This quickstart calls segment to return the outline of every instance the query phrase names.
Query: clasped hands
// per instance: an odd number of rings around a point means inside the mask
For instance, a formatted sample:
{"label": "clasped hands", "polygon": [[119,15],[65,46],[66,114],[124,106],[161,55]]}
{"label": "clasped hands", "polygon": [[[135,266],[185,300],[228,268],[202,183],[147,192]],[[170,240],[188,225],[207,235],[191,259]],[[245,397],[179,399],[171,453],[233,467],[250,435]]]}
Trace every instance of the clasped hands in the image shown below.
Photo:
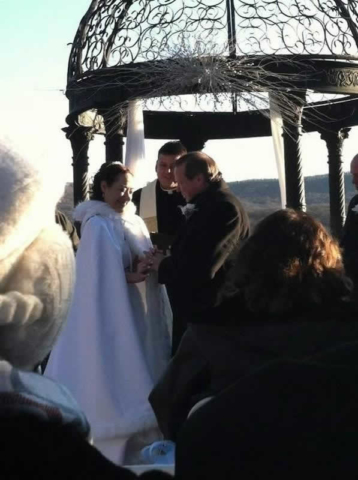
{"label": "clasped hands", "polygon": [[144,257],[135,259],[132,272],[126,271],[126,275],[127,283],[138,283],[144,281],[152,271],[158,271],[161,261],[167,256],[160,250],[156,246],[148,251],[144,251]]}

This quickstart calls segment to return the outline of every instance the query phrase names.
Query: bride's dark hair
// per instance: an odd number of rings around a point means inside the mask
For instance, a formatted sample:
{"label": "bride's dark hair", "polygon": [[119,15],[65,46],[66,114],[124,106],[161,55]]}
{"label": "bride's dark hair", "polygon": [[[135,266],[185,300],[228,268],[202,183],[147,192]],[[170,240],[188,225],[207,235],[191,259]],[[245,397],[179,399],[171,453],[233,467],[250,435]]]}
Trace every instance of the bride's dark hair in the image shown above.
{"label": "bride's dark hair", "polygon": [[90,200],[96,200],[103,201],[103,195],[101,187],[101,182],[105,181],[109,187],[122,175],[128,174],[133,175],[131,171],[120,162],[114,162],[110,163],[106,163],[102,164],[98,172],[94,175],[93,182],[90,192]]}

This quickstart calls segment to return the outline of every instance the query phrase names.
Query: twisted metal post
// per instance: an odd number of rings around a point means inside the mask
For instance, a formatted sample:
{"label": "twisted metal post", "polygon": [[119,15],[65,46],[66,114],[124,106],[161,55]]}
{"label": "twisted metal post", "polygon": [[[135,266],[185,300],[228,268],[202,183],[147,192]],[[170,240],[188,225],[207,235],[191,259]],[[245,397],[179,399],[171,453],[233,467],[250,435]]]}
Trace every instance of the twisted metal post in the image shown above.
{"label": "twisted metal post", "polygon": [[341,128],[333,131],[327,130],[321,132],[321,137],[326,143],[328,151],[329,179],[330,211],[330,222],[331,232],[333,236],[340,238],[341,236],[345,220],[345,189],[343,165],[342,156],[342,152],[344,140],[348,138],[349,134],[350,128]]}
{"label": "twisted metal post", "polygon": [[85,127],[81,127],[75,124],[73,124],[68,127],[62,129],[66,134],[66,138],[70,140],[73,154],[73,184],[74,206],[83,201],[87,200],[89,197],[88,156],[89,143],[94,137],[92,128]]}
{"label": "twisted metal post", "polygon": [[105,158],[106,163],[111,163],[115,161],[123,162],[123,153],[124,139],[123,123],[122,112],[113,112],[113,109],[105,110],[104,109],[97,111],[103,118],[105,129],[105,144],[106,154]]}
{"label": "twisted metal post", "polygon": [[286,190],[287,200],[286,207],[304,211],[306,210],[304,177],[303,173],[302,164],[301,137],[302,137],[302,116],[305,99],[305,94],[296,94],[290,96],[291,105],[294,110],[291,114],[289,121],[283,114],[283,132],[284,146],[285,168]]}

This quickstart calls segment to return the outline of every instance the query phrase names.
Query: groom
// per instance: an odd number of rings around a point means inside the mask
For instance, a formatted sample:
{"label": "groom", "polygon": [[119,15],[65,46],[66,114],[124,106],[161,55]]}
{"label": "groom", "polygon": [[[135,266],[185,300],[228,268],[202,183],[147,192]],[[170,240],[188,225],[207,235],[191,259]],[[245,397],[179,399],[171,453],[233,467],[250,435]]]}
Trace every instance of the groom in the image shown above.
{"label": "groom", "polygon": [[173,326],[173,353],[175,353],[188,323],[220,322],[220,319],[210,318],[210,313],[220,302],[226,277],[239,245],[249,235],[249,222],[248,217],[241,203],[230,191],[224,181],[216,163],[211,157],[201,152],[191,152],[177,159],[173,168],[178,188],[188,204],[183,209],[185,220],[173,244],[170,257],[157,252],[151,259],[154,270],[158,270],[158,282],[169,286],[174,295],[172,304],[176,320]]}

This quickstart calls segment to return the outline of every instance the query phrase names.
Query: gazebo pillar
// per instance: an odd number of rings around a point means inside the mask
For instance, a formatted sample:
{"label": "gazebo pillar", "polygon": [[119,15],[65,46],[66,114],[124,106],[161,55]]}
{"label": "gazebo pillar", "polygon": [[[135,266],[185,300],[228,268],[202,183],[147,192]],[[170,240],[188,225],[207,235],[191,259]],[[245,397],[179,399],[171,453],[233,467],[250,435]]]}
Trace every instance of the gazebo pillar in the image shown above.
{"label": "gazebo pillar", "polygon": [[342,129],[320,131],[321,137],[326,143],[328,151],[329,179],[330,213],[330,225],[332,235],[338,238],[341,236],[345,220],[345,187],[342,155],[343,141],[348,138],[350,128],[340,128]]}
{"label": "gazebo pillar", "polygon": [[124,140],[123,121],[121,113],[115,112],[111,109],[107,109],[105,110],[100,110],[99,112],[102,116],[104,121],[105,129],[105,145],[106,153],[105,158],[106,163],[110,163],[116,161],[124,163],[123,152]]}
{"label": "gazebo pillar", "polygon": [[285,169],[286,191],[287,200],[286,203],[287,208],[291,208],[304,211],[306,210],[304,177],[303,173],[302,164],[301,139],[302,135],[302,115],[305,98],[302,94],[288,97],[291,109],[289,117],[283,115],[283,129],[284,149]]}
{"label": "gazebo pillar", "polygon": [[80,126],[74,123],[69,126],[62,129],[66,134],[66,138],[70,140],[73,154],[73,184],[74,206],[83,201],[87,200],[89,195],[88,162],[88,155],[89,143],[94,137],[92,128]]}

